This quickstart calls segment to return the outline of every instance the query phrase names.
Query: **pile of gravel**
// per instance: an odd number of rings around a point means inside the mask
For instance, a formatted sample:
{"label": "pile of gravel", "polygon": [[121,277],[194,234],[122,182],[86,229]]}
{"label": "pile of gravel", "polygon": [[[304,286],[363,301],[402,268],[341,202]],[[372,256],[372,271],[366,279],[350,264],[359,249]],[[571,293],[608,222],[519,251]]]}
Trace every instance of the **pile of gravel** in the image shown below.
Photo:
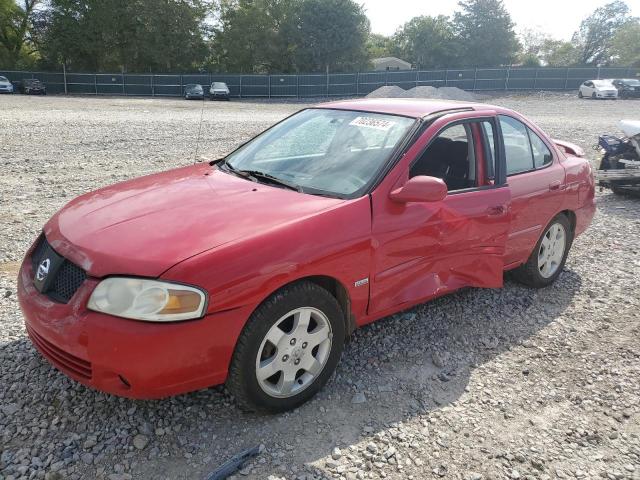
{"label": "pile of gravel", "polygon": [[465,101],[476,101],[480,98],[476,94],[461,89],[456,87],[439,87],[438,90],[438,94],[444,99],[456,100]]}
{"label": "pile of gravel", "polygon": [[466,91],[456,87],[447,87],[419,86],[406,90],[396,86],[383,86],[367,95],[367,98],[409,98],[453,100],[474,102],[480,100],[479,96],[471,92]]}
{"label": "pile of gravel", "polygon": [[366,98],[403,98],[407,96],[407,91],[397,86],[383,86],[368,94]]}
{"label": "pile of gravel", "polygon": [[412,98],[438,99],[442,98],[439,92],[437,87],[429,86],[419,86],[412,88],[406,92],[406,96]]}

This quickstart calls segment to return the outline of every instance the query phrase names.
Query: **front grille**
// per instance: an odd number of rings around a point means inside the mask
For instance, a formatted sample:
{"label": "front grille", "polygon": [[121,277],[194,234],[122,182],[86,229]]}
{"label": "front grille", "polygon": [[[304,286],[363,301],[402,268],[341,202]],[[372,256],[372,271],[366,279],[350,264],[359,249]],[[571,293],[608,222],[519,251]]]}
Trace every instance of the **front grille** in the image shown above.
{"label": "front grille", "polygon": [[[45,293],[49,298],[57,302],[64,303],[68,303],[78,289],[86,279],[86,272],[81,268],[68,260],[65,259],[59,270],[58,270],[51,286]],[[50,245],[43,234],[39,240],[32,254],[32,265],[34,275],[37,270],[38,266]]]}
{"label": "front grille", "polygon": [[60,370],[72,373],[79,377],[86,379],[91,379],[92,375],[92,368],[91,363],[73,355],[61,349],[45,339],[37,333],[31,328],[27,326],[27,331],[34,344],[43,355]]}

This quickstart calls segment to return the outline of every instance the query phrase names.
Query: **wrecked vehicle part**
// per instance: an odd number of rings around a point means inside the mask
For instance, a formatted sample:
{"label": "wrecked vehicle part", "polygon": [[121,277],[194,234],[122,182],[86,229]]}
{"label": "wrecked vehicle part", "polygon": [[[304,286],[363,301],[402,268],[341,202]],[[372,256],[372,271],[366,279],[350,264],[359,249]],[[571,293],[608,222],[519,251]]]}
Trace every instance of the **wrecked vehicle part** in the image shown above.
{"label": "wrecked vehicle part", "polygon": [[260,451],[260,447],[256,446],[240,453],[231,458],[207,476],[205,480],[224,480],[240,469],[243,465],[245,463],[252,458],[258,455]]}
{"label": "wrecked vehicle part", "polygon": [[628,120],[619,121],[619,127],[626,137],[618,137],[606,134],[600,136],[597,145],[593,148],[602,152],[602,156],[599,168],[596,175],[600,188],[610,188],[615,194],[627,194],[640,197],[640,121]]}

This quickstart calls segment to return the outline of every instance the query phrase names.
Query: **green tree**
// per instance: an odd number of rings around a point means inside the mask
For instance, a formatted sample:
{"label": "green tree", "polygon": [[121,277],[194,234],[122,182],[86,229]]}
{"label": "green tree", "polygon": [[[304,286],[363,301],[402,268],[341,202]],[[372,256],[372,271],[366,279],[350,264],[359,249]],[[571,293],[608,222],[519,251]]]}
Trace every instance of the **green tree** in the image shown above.
{"label": "green tree", "polygon": [[458,42],[456,40],[450,19],[442,14],[436,17],[428,16],[415,17],[401,27],[393,37],[395,48],[399,56],[420,68],[440,68],[456,65],[458,60],[457,49]]}
{"label": "green tree", "polygon": [[33,19],[37,12],[37,7],[40,0],[23,0],[19,4],[12,0],[0,0],[0,65],[9,68],[29,68],[37,58],[35,46],[31,38],[31,30]]}
{"label": "green tree", "polygon": [[514,25],[508,12],[504,6],[502,0],[465,0],[458,3],[462,10],[454,14],[454,28],[461,45],[461,64],[468,66],[493,66],[511,64],[516,58],[520,47],[514,31]]}
{"label": "green tree", "polygon": [[595,10],[594,13],[582,21],[578,31],[573,36],[572,41],[579,49],[580,53],[579,58],[579,62],[583,64],[599,65],[609,63],[611,59],[611,55],[612,41],[617,30],[625,24],[629,19],[629,9],[625,2],[620,0],[617,0]]}
{"label": "green tree", "polygon": [[225,71],[263,73],[269,72],[322,71],[354,71],[367,66],[369,57],[367,47],[369,24],[362,8],[352,0],[222,0],[219,6],[219,18],[212,45],[212,64]]}
{"label": "green tree", "polygon": [[366,48],[366,43],[371,28],[362,6],[352,0],[302,0],[296,5],[299,9],[298,16],[298,25],[297,46],[295,50],[295,58],[296,68],[300,71],[356,71],[366,68],[369,63],[369,59]]}
{"label": "green tree", "polygon": [[578,48],[571,42],[557,40],[551,39],[547,39],[541,46],[539,55],[543,62],[549,66],[568,66],[577,65],[579,62],[579,57],[580,53]]}
{"label": "green tree", "polygon": [[530,53],[526,54],[525,54],[520,57],[520,62],[522,66],[527,67],[540,67],[541,63],[540,59],[537,55]]}
{"label": "green tree", "polygon": [[634,19],[627,22],[617,30],[612,40],[611,51],[612,56],[615,62],[620,65],[640,67],[640,20]]}
{"label": "green tree", "polygon": [[218,8],[218,20],[212,44],[212,67],[219,69],[242,73],[264,73],[268,71],[288,72],[294,70],[294,54],[296,47],[298,12],[294,0],[222,0]]}
{"label": "green tree", "polygon": [[394,40],[390,37],[380,34],[370,33],[369,38],[368,36],[366,47],[368,54],[371,58],[380,58],[395,55],[395,49]]}
{"label": "green tree", "polygon": [[74,70],[116,71],[123,70],[133,72],[194,70],[203,63],[207,52],[204,37],[206,33],[205,19],[208,6],[203,0],[50,0],[50,7],[42,27],[42,47],[43,65],[56,66],[63,62]]}

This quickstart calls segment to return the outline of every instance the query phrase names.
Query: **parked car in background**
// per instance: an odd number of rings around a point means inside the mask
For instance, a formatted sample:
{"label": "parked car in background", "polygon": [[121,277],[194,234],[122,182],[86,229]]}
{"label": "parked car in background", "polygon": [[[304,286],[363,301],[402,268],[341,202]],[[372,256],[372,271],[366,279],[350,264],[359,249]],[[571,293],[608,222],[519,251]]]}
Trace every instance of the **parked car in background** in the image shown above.
{"label": "parked car in background", "polygon": [[230,91],[226,83],[222,82],[214,82],[211,86],[209,92],[211,100],[217,99],[230,100]]}
{"label": "parked car in background", "polygon": [[0,76],[0,93],[12,93],[14,92],[14,88],[12,83],[5,77],[4,76]]}
{"label": "parked car in background", "polygon": [[199,84],[187,84],[184,89],[184,98],[188,100],[191,99],[204,99],[204,93],[203,86]]}
{"label": "parked car in background", "polygon": [[618,91],[614,85],[612,84],[610,80],[604,80],[587,80],[579,87],[578,96],[580,98],[607,99],[617,99],[618,95]]}
{"label": "parked car in background", "polygon": [[46,95],[46,86],[40,80],[36,79],[22,79],[20,89],[21,89],[21,93],[25,94],[36,95]]}
{"label": "parked car in background", "polygon": [[73,199],[46,223],[21,264],[17,290],[29,337],[40,353],[65,374],[88,386],[117,395],[145,399],[169,396],[224,383],[243,408],[276,411],[293,409],[312,397],[329,380],[340,358],[345,340],[357,327],[465,287],[499,288],[507,270],[523,283],[535,288],[550,286],[561,274],[573,239],[586,230],[595,212],[594,181],[590,165],[579,146],[551,138],[526,118],[511,110],[486,104],[408,99],[368,99],[326,103],[297,112],[249,141],[222,159],[188,166],[112,185]]}
{"label": "parked car in background", "polygon": [[640,98],[640,79],[615,79],[611,82],[617,89],[619,98]]}

